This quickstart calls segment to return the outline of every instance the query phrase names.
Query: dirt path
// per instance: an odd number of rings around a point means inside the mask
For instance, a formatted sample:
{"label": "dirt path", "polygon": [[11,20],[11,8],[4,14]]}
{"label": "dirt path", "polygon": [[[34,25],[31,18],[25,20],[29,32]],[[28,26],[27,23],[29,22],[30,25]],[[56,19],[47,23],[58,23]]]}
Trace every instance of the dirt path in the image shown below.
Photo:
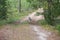
{"label": "dirt path", "polygon": [[60,37],[56,36],[58,35],[54,35],[56,34],[50,31],[48,31],[37,25],[33,25],[29,24],[30,25],[23,25],[15,27],[14,26],[8,25],[4,26],[4,28],[0,30],[0,40],[60,40]]}
{"label": "dirt path", "polygon": [[[40,26],[34,25],[23,25],[22,27],[12,28],[12,26],[8,25],[4,28],[5,29],[0,30],[0,40],[48,40],[46,39],[50,34],[50,33],[46,31],[41,28],[37,28]],[[39,29],[40,29],[40,30],[39,31]]]}
{"label": "dirt path", "polygon": [[12,28],[12,26],[8,25],[6,27],[1,30],[0,31],[0,40],[37,40],[36,35],[34,31],[32,31],[31,27],[30,27],[27,25],[23,25],[19,27],[15,28]]}
{"label": "dirt path", "polygon": [[36,35],[39,35],[36,37],[40,40],[48,40],[46,39],[50,36],[48,35],[51,35],[51,32],[47,31],[42,28],[40,27],[42,26],[35,25],[31,25],[32,29],[32,30],[36,32]]}

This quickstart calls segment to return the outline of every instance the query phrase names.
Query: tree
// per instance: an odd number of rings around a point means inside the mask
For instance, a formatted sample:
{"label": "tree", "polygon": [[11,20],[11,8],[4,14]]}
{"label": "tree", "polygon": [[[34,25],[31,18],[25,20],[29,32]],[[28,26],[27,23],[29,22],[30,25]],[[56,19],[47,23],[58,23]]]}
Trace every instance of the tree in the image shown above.
{"label": "tree", "polygon": [[54,25],[54,16],[52,14],[52,0],[47,0],[48,4],[48,11],[47,18],[48,24],[53,25]]}
{"label": "tree", "polygon": [[59,12],[60,8],[59,9],[60,5],[59,0],[47,0],[48,6],[48,13],[46,13],[45,18],[48,23],[48,24],[53,25],[55,25],[55,18],[60,15],[60,10]]}
{"label": "tree", "polygon": [[6,5],[6,0],[0,0],[0,19],[6,19],[7,13],[6,15],[7,10]]}
{"label": "tree", "polygon": [[19,3],[18,8],[19,14],[21,11],[21,0],[18,0],[18,5]]}

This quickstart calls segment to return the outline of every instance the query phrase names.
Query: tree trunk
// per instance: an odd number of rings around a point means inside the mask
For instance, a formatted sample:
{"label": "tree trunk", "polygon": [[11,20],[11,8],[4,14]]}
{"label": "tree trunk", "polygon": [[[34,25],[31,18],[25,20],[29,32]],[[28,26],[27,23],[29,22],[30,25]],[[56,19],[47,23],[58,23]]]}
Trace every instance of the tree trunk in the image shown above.
{"label": "tree trunk", "polygon": [[21,11],[21,0],[18,0],[18,10],[20,14]]}

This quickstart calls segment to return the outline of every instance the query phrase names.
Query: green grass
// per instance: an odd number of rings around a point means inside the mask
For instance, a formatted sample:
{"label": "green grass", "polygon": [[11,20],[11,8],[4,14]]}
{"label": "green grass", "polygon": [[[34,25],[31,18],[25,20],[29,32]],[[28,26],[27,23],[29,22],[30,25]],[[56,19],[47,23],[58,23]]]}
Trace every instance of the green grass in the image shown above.
{"label": "green grass", "polygon": [[45,20],[41,20],[37,22],[39,23],[38,24],[44,28],[45,29],[51,31],[55,31],[55,29],[56,31],[55,26],[48,25],[48,24]]}
{"label": "green grass", "polygon": [[44,20],[40,21],[37,23],[41,25],[39,26],[43,26],[41,27],[44,28],[46,30],[57,33],[59,36],[60,34],[60,25],[59,24],[55,26],[48,25],[48,23]]}
{"label": "green grass", "polygon": [[4,27],[5,24],[6,26],[7,22],[6,20],[0,20],[0,29]]}
{"label": "green grass", "polygon": [[0,26],[7,23],[6,20],[0,20]]}

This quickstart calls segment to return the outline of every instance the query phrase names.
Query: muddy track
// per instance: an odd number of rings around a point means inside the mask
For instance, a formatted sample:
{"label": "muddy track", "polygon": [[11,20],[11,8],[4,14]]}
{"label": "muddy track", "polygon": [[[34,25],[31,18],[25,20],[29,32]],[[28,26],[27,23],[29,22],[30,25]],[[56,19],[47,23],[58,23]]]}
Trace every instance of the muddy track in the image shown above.
{"label": "muddy track", "polygon": [[55,33],[48,31],[44,29],[37,25],[33,25],[29,24],[30,25],[24,25],[14,28],[14,27],[10,25],[6,25],[3,29],[0,30],[0,40],[60,40],[60,36],[59,38],[56,34],[55,36]]}
{"label": "muddy track", "polygon": [[32,31],[31,27],[28,27],[28,25],[23,25],[21,28],[21,26],[16,28],[12,28],[12,26],[8,25],[8,27],[7,25],[5,29],[4,27],[1,31],[0,29],[0,40],[37,40],[36,35],[34,31]]}

